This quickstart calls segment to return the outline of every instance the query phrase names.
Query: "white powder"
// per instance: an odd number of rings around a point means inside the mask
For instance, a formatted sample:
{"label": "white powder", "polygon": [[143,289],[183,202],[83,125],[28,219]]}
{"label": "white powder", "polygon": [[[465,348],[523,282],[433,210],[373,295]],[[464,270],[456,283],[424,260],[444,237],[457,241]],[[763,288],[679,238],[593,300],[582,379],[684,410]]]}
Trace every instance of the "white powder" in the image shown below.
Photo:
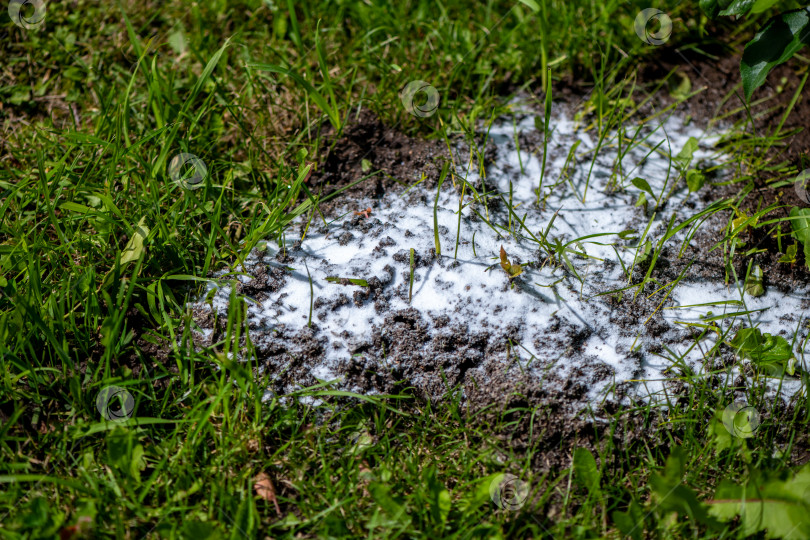
{"label": "white powder", "polygon": [[[312,314],[315,340],[322,344],[320,355],[287,383],[287,392],[299,385],[340,378],[353,356],[373,357],[380,371],[409,362],[407,383],[418,388],[439,376],[435,373],[419,374],[420,359],[409,352],[378,350],[371,344],[371,334],[387,335],[386,315],[411,307],[419,313],[430,339],[415,346],[425,355],[447,355],[453,363],[453,350],[436,350],[437,339],[452,339],[452,328],[464,325],[469,336],[484,336],[491,341],[511,335],[509,346],[480,350],[465,373],[486,384],[487,374],[497,369],[534,376],[542,385],[552,372],[556,381],[577,379],[587,386],[587,399],[596,403],[611,396],[618,382],[635,398],[661,397],[666,381],[679,377],[670,353],[683,356],[684,363],[698,373],[704,373],[704,353],[714,345],[714,333],[696,344],[679,322],[699,322],[701,314],[745,310],[743,306],[675,307],[742,298],[736,287],[726,288],[719,274],[716,282],[701,282],[688,277],[679,283],[658,317],[666,328],[652,337],[642,323],[655,309],[648,309],[634,325],[619,327],[617,316],[632,303],[634,290],[625,292],[621,307],[598,294],[630,286],[623,265],[630,269],[639,249],[633,241],[621,239],[616,234],[631,228],[638,238],[650,220],[636,204],[641,191],[630,183],[636,176],[646,180],[656,195],[676,187],[663,211],[657,213],[649,231],[654,246],[674,213],[677,225],[706,207],[697,194],[690,194],[672,160],[692,136],[700,142],[691,164],[725,161],[711,149],[717,138],[672,116],[662,122],[650,121],[629,151],[625,139],[622,144],[623,159],[618,163],[619,143],[615,133],[608,134],[590,167],[599,137],[558,112],[553,119],[543,188],[545,207],[536,206],[543,146],[536,154],[514,148],[515,133],[529,135],[536,131],[534,116],[526,116],[515,125],[508,118],[493,125],[488,136],[497,149],[497,159],[487,167],[487,185],[512,203],[525,228],[499,204],[474,202],[469,188],[464,196],[457,253],[456,242],[461,178],[480,189],[478,171],[461,166],[455,179],[448,178],[438,198],[437,212],[442,260],[430,259],[434,246],[434,192],[418,185],[405,195],[390,189],[381,199],[349,200],[332,217],[348,214],[324,227],[315,219],[299,250],[291,250],[292,262],[277,263],[274,248],[251,253],[247,266],[292,267],[283,286],[260,303],[248,302],[252,341],[261,345],[272,340],[280,328],[289,336],[306,327],[310,314],[310,273],[318,306]],[[762,331],[783,335],[790,340],[797,330],[804,337],[802,300],[806,291],[785,295],[772,288],[762,298],[743,297],[748,310],[765,309],[751,317]],[[552,262],[531,236],[541,237],[555,213],[559,212],[547,237],[564,243],[584,236],[608,233],[569,246],[593,258],[567,254],[582,283],[560,261]],[[374,298],[352,302],[352,294],[364,288],[327,282],[326,277],[381,279],[384,309],[377,311]],[[514,288],[497,262],[501,245],[511,261],[532,262],[515,281]],[[215,292],[210,306],[225,315],[231,287],[226,283]],[[413,299],[408,303],[409,273],[408,250],[413,248],[421,262],[414,270]],[[802,389],[799,379],[785,380],[781,391],[789,397]],[[574,142],[580,141],[567,179],[559,180]],[[668,245],[681,246],[688,228],[668,240]],[[359,218],[352,211],[372,207],[370,218]],[[304,353],[290,342],[286,359]],[[350,386],[346,389],[371,393],[378,388]],[[350,300],[334,309],[342,294]],[[726,328],[734,319],[716,321]],[[283,375],[286,366],[276,366],[274,371]],[[200,301],[196,309],[210,309]],[[470,162],[465,154],[457,163]],[[489,223],[475,216],[477,210]]]}

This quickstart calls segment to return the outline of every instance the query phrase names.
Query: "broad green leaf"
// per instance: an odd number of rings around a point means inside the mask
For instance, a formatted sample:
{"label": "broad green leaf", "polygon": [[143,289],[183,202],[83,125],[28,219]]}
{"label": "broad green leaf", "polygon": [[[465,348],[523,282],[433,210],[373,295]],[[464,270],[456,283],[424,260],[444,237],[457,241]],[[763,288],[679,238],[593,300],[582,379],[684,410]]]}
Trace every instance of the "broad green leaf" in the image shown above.
{"label": "broad green leaf", "polygon": [[113,431],[108,434],[107,441],[107,464],[116,467],[128,467],[130,454],[133,443],[133,437],[131,432],[126,429],[117,426]]}
{"label": "broad green leaf", "polygon": [[444,525],[446,523],[451,507],[451,500],[449,492],[438,479],[435,468],[430,468],[427,472],[427,485],[430,502],[430,513],[435,523]]}
{"label": "broad green leaf", "polygon": [[753,91],[763,84],[770,70],[774,67],[788,60],[806,44],[810,41],[810,7],[786,12],[771,18],[760,32],[746,45],[741,61],[740,68],[746,100],[750,101]]}
{"label": "broad green leaf", "polygon": [[736,444],[740,444],[736,441],[741,441],[741,438],[734,438],[724,425],[723,420],[723,409],[716,409],[714,416],[710,419],[708,429],[713,444],[718,452],[727,449],[732,448]]}
{"label": "broad green leaf", "polygon": [[641,265],[645,263],[649,258],[652,252],[652,241],[648,238],[643,247],[640,254],[637,255],[636,264]]}
{"label": "broad green leaf", "polygon": [[650,486],[658,502],[658,508],[666,512],[676,512],[683,516],[687,516],[691,519],[714,527],[715,521],[709,518],[706,508],[698,499],[694,491],[684,485],[683,480],[686,464],[686,458],[682,448],[675,447],[666,462],[663,474],[652,473],[650,477]]}
{"label": "broad green leaf", "polygon": [[677,100],[684,100],[688,98],[692,89],[691,80],[685,73],[679,71],[676,72],[677,82],[675,77],[670,79],[669,92],[672,97]]}
{"label": "broad green leaf", "polygon": [[287,18],[279,12],[272,18],[273,34],[276,39],[280,39],[284,37],[288,29]]}
{"label": "broad green leaf", "polygon": [[705,183],[705,175],[700,171],[696,169],[689,169],[686,174],[686,181],[688,188],[690,192],[695,192],[702,188]]}
{"label": "broad green leaf", "polygon": [[764,293],[763,272],[758,264],[754,264],[748,277],[745,282],[744,291],[751,296],[756,297],[762,296]]}
{"label": "broad green leaf", "polygon": [[699,5],[701,9],[708,17],[712,18],[716,18],[722,10],[726,9],[730,5],[732,0],[700,0]]}
{"label": "broad green leaf", "polygon": [[502,473],[494,473],[470,484],[461,489],[457,485],[456,489],[463,493],[463,496],[456,504],[459,511],[463,512],[476,509],[486,503],[491,501],[490,488],[493,482],[497,481],[503,477]]}
{"label": "broad green leaf", "polygon": [[391,489],[391,485],[380,482],[373,482],[368,485],[368,490],[374,500],[382,510],[386,513],[390,520],[403,526],[409,524],[411,520],[407,509],[399,498],[392,497],[390,493]]}
{"label": "broad green leaf", "polygon": [[587,489],[590,494],[594,496],[598,496],[600,492],[600,475],[596,461],[590,451],[579,446],[574,452],[573,457],[573,464],[575,476],[578,482]]}
{"label": "broad green leaf", "polygon": [[719,13],[719,15],[728,16],[734,15],[739,16],[747,14],[752,8],[755,3],[755,0],[735,0]]}
{"label": "broad green leaf", "polygon": [[366,429],[361,430],[363,431],[358,431],[353,434],[354,444],[348,449],[347,454],[354,456],[358,456],[368,449],[372,447],[374,443],[373,439]]}
{"label": "broad green leaf", "polygon": [[132,450],[128,471],[130,475],[136,482],[140,482],[140,474],[146,467],[145,451],[141,444],[136,444]]}
{"label": "broad green leaf", "polygon": [[794,375],[795,367],[795,358],[790,344],[782,336],[774,336],[767,333],[762,333],[758,328],[741,328],[729,344],[738,351],[741,357],[746,358],[755,364],[769,375],[780,377],[785,370],[789,375]]}
{"label": "broad green leaf", "polygon": [[794,243],[786,248],[785,254],[781,257],[778,262],[787,263],[794,263],[796,260],[798,249],[798,244]]}
{"label": "broad green leaf", "polygon": [[120,427],[118,427],[108,434],[107,441],[107,464],[116,468],[128,476],[137,483],[140,481],[140,472],[145,468],[146,464],[143,446],[137,442],[133,431]]}
{"label": "broad green leaf", "polygon": [[778,2],[778,0],[700,0],[699,4],[701,8],[709,17],[714,18],[718,16],[739,16],[759,13],[768,9]]}
{"label": "broad green leaf", "polygon": [[756,0],[753,5],[751,9],[750,13],[755,14],[760,13],[770,8],[780,0]]}
{"label": "broad green leaf", "polygon": [[668,483],[675,484],[681,482],[686,468],[686,457],[685,453],[681,447],[675,447],[672,450],[665,463],[663,479]]}
{"label": "broad green leaf", "polygon": [[179,55],[185,53],[187,49],[187,41],[184,34],[182,28],[178,28],[178,29],[170,34],[168,38],[168,43],[173,50]]}
{"label": "broad green leaf", "polygon": [[612,513],[613,520],[619,530],[626,536],[628,536],[634,540],[642,540],[645,526],[644,513],[636,502],[632,500],[627,512],[616,511]]}
{"label": "broad green leaf", "polygon": [[443,488],[438,494],[436,500],[436,504],[439,510],[440,515],[442,523],[446,523],[451,507],[451,499],[449,491]]}
{"label": "broad green leaf", "polygon": [[743,211],[737,211],[737,217],[732,220],[732,232],[735,236],[740,234],[747,229],[748,226],[754,226],[758,223],[758,218],[749,216]]}
{"label": "broad green leaf", "polygon": [[686,169],[691,161],[695,152],[698,148],[699,144],[697,139],[694,137],[690,137],[680,151],[673,159],[678,166],[682,169]]}
{"label": "broad green leaf", "polygon": [[74,212],[85,213],[95,212],[93,209],[87,206],[72,202],[67,201],[60,204],[59,208]]}
{"label": "broad green leaf", "polygon": [[121,265],[134,261],[139,259],[144,249],[144,242],[151,230],[145,224],[146,218],[144,215],[139,222],[121,255]]}
{"label": "broad green leaf", "polygon": [[530,8],[533,12],[537,13],[540,11],[540,7],[538,3],[534,0],[518,0],[522,3]]}
{"label": "broad green leaf", "polygon": [[195,519],[187,519],[183,521],[182,530],[184,538],[193,538],[196,540],[219,540],[223,538],[221,533],[215,528],[215,524],[212,522],[206,522]]}
{"label": "broad green leaf", "polygon": [[256,525],[254,516],[257,512],[252,497],[244,497],[240,502],[233,520],[233,526],[230,536],[231,540],[243,540],[247,537],[250,538],[250,533],[254,531]]}
{"label": "broad green leaf", "polygon": [[26,511],[23,515],[22,521],[26,528],[30,528],[43,529],[48,523],[48,519],[49,509],[47,501],[44,497],[36,496],[26,506]]}
{"label": "broad green leaf", "polygon": [[739,438],[750,438],[754,436],[760,423],[760,416],[756,408],[750,406],[743,402],[736,402],[724,408],[721,415],[721,419],[724,426],[729,433]]}
{"label": "broad green leaf", "polygon": [[644,179],[640,177],[636,177],[631,180],[631,182],[634,186],[650,194],[654,199],[655,196],[649,183]]}
{"label": "broad green leaf", "polygon": [[803,245],[806,263],[810,269],[810,208],[803,208],[793,207],[790,212],[791,224],[793,232],[793,237],[800,241]]}
{"label": "broad green leaf", "polygon": [[750,537],[762,532],[769,538],[802,539],[810,538],[810,465],[805,465],[793,477],[770,476],[754,471],[745,485],[737,485],[728,480],[721,481],[712,500],[708,501],[710,514],[723,521],[730,521],[740,516],[741,536]]}

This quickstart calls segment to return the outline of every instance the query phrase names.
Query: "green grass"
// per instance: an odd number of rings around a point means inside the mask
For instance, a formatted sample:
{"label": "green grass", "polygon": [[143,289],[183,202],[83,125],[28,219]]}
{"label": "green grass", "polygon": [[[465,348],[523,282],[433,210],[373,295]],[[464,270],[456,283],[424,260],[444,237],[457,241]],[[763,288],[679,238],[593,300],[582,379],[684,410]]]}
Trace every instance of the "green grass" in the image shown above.
{"label": "green grass", "polygon": [[[743,483],[756,471],[787,471],[808,421],[806,407],[798,407],[786,418],[755,393],[748,402],[770,415],[753,438],[728,440],[706,428],[729,399],[711,390],[702,378],[683,370],[689,394],[665,408],[642,405],[618,411],[581,441],[594,450],[596,474],[582,452],[577,466],[544,467],[543,457],[563,442],[544,438],[546,410],[524,408],[468,410],[451,393],[445,403],[429,404],[409,395],[367,398],[319,388],[264,400],[267,381],[255,376],[256,354],[244,328],[245,300],[234,296],[219,343],[197,351],[190,340],[193,323],[185,304],[214,270],[238,269],[251,248],[263,241],[278,241],[297,215],[317,220],[321,195],[306,182],[323,158],[321,151],[359,110],[370,109],[396,129],[428,137],[471,136],[481,124],[508,112],[508,98],[522,91],[542,92],[570,76],[595,92],[582,106],[599,137],[628,123],[647,99],[630,90],[632,67],[657,52],[637,39],[631,23],[643,2],[538,0],[530,2],[214,1],[201,3],[48,4],[45,26],[37,32],[19,29],[2,14],[0,194],[0,535],[13,538],[51,538],[75,526],[79,536],[114,537],[578,537],[619,537],[623,511],[650,537],[717,536],[704,521],[675,518],[650,481],[677,445],[688,458],[683,484],[708,500],[721,478]],[[769,133],[742,133],[725,145],[742,163],[735,179],[744,187],[761,172],[786,180],[796,172],[762,152],[784,136],[779,126]],[[695,48],[717,41],[692,3],[666,2],[680,47]],[[738,242],[745,226],[764,227],[783,242],[790,228],[786,219],[770,219],[764,206],[747,222],[731,223],[719,246],[730,260],[756,248]],[[408,114],[400,101],[399,90],[415,78],[430,82],[440,94],[439,112],[424,119]],[[124,387],[135,399],[135,418],[121,424],[104,422],[96,408],[96,394],[109,385]],[[518,511],[500,510],[489,498],[493,477],[511,472],[530,485],[530,501]],[[171,158],[184,151],[201,157],[209,172],[199,189],[185,190],[166,173]],[[253,484],[260,471],[271,477],[279,506],[258,496]],[[632,422],[655,433],[626,444],[611,434]],[[535,240],[562,265],[574,249],[542,236]],[[729,24],[721,42],[738,49],[753,28]],[[510,229],[520,230],[520,216],[510,211]],[[485,206],[490,196],[465,185]],[[739,523],[729,522],[723,535],[736,534]],[[728,204],[739,209],[747,191]]]}

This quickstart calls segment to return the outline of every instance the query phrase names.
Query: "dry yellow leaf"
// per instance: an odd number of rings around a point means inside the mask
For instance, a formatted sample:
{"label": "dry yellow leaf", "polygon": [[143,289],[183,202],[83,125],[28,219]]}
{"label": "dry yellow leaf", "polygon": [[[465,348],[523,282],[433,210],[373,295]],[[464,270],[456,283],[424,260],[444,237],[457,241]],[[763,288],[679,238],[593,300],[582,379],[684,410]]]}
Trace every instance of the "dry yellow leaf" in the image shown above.
{"label": "dry yellow leaf", "polygon": [[510,280],[522,273],[522,266],[518,264],[511,264],[502,245],[500,248],[500,264],[503,269],[508,275]]}

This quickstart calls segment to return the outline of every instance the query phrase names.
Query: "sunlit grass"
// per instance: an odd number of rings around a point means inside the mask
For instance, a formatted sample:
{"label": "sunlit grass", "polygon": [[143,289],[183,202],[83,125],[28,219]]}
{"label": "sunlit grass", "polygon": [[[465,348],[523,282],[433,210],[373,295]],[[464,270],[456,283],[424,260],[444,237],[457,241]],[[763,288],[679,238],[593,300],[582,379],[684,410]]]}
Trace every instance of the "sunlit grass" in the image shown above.
{"label": "sunlit grass", "polygon": [[[436,405],[410,395],[366,397],[336,392],[328,385],[287,396],[268,396],[250,334],[245,332],[245,299],[235,294],[212,347],[195,348],[186,300],[203,291],[213,272],[239,266],[260,241],[279,241],[297,216],[317,221],[322,194],[309,183],[329,145],[360,110],[371,109],[388,124],[410,134],[471,143],[470,159],[483,171],[483,151],[474,138],[480,127],[509,112],[512,96],[532,94],[547,112],[562,78],[574,76],[588,92],[579,109],[598,140],[611,131],[623,132],[623,151],[646,142],[625,130],[656,94],[634,92],[633,67],[656,53],[633,33],[634,14],[646,4],[613,1],[463,2],[223,2],[217,2],[82,5],[48,2],[44,29],[28,32],[3,19],[0,172],[0,533],[13,538],[53,537],[64,531],[106,537],[502,537],[619,536],[613,512],[644,508],[641,529],[653,536],[711,535],[703,525],[673,519],[650,503],[649,475],[662,467],[671,447],[682,446],[690,457],[685,483],[705,495],[721,478],[741,479],[750,466],[785,470],[807,424],[806,408],[769,411],[770,423],[731,449],[716,451],[705,425],[727,401],[671,351],[664,351],[690,389],[660,406],[641,404],[610,412],[608,423],[593,423],[572,446],[589,447],[599,465],[601,488],[594,492],[567,464],[547,469],[543,457],[563,442],[544,438],[551,415],[515,396],[513,407],[478,411],[463,407],[457,394]],[[780,127],[757,136],[739,129],[722,146],[740,160],[733,178],[743,186],[760,172],[777,170],[785,183],[795,172],[785,163],[771,163],[764,151],[785,136]],[[517,513],[498,509],[489,496],[494,474],[512,472],[532,487],[530,499]],[[560,265],[576,253],[573,242],[553,242],[548,231],[529,231],[508,200],[500,199],[509,210],[506,230],[523,235]],[[401,89],[415,78],[429,82],[441,95],[437,113],[424,119],[407,113],[400,100]],[[115,384],[134,396],[134,418],[120,425],[104,421],[96,407],[98,391]],[[729,259],[754,247],[738,245],[744,222],[732,224],[747,192],[705,211],[728,213],[729,227],[717,245]],[[209,172],[197,189],[187,190],[166,171],[171,159],[182,152],[199,156]],[[704,22],[692,5],[667,2],[681,44],[698,43]],[[771,206],[758,209],[749,222],[788,243],[789,218],[770,219]],[[474,196],[480,218],[492,223],[487,204],[499,194],[482,191],[451,173],[461,192]],[[256,491],[253,479],[262,471],[271,476],[281,513]],[[615,436],[632,423],[644,430],[626,444]],[[544,187],[569,181],[565,178],[539,178],[539,205]],[[754,393],[749,402],[764,411],[773,406]],[[642,283],[627,284],[641,292],[655,267],[652,263]],[[735,28],[727,40],[738,44],[745,29]],[[663,241],[646,254],[655,262]],[[666,201],[667,191],[655,195],[655,205]]]}

